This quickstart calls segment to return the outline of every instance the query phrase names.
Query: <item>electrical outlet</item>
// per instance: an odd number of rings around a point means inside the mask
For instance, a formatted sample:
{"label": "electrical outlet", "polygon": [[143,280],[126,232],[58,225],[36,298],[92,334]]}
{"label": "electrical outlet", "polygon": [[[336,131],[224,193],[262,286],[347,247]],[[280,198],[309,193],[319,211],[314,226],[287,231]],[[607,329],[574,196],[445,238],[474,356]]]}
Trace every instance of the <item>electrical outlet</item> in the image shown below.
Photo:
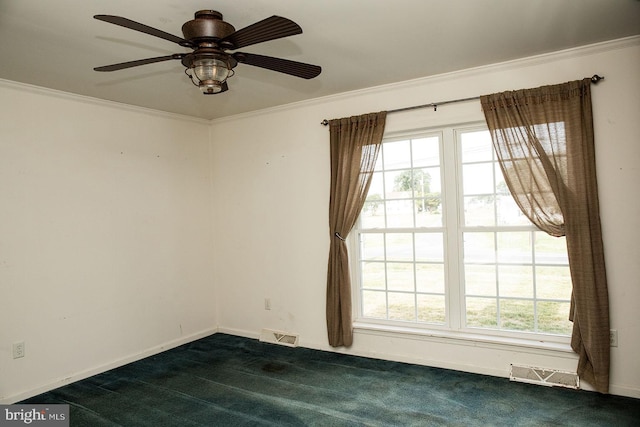
{"label": "electrical outlet", "polygon": [[269,298],[265,298],[264,302],[265,310],[271,310],[271,302]]}
{"label": "electrical outlet", "polygon": [[618,347],[618,331],[613,329],[611,330],[610,331],[610,346],[613,347]]}
{"label": "electrical outlet", "polygon": [[14,359],[21,358],[25,356],[25,343],[23,342],[13,343],[13,357]]}

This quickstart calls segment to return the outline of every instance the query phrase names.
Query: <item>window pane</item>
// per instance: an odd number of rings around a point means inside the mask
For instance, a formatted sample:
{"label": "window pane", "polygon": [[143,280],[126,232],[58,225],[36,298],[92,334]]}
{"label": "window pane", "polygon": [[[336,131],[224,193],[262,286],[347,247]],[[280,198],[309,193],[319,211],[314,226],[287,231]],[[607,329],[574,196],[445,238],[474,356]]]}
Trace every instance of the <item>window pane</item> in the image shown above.
{"label": "window pane", "polygon": [[443,237],[442,233],[415,233],[415,256],[417,261],[422,261],[443,262],[444,258]]}
{"label": "window pane", "polygon": [[444,264],[416,264],[416,289],[418,292],[429,293],[435,293],[444,294],[445,290]]}
{"label": "window pane", "polygon": [[490,195],[485,196],[468,196],[464,197],[464,213],[465,225],[470,226],[491,226],[495,225],[495,211],[494,196]]}
{"label": "window pane", "polygon": [[569,266],[563,266],[551,267],[545,266],[537,266],[535,270],[536,272],[536,283],[537,297],[543,299],[552,299],[569,301],[571,297],[572,284],[571,280]]}
{"label": "window pane", "polygon": [[425,168],[421,169],[412,169],[412,181],[411,185],[413,189],[413,193],[415,198],[424,202],[422,204],[423,210],[429,210],[429,204],[426,203],[429,196],[435,196],[440,197],[441,187],[440,172],[440,168]]}
{"label": "window pane", "polygon": [[553,237],[544,232],[535,232],[535,240],[536,262],[548,264],[563,264],[568,265],[568,257],[565,237]]}
{"label": "window pane", "polygon": [[374,167],[374,170],[377,171],[381,171],[383,168],[383,161],[384,153],[383,155],[384,149],[384,143],[381,147],[381,149],[376,159],[376,163]]}
{"label": "window pane", "polygon": [[440,168],[434,168],[413,169],[413,192],[415,199],[415,208],[417,220],[419,222],[418,226],[432,225],[440,226],[442,222],[441,189]]}
{"label": "window pane", "polygon": [[373,198],[375,196],[381,200],[384,193],[384,189],[383,174],[382,172],[374,172],[372,175],[372,179],[370,187],[367,195],[367,199]]}
{"label": "window pane", "polygon": [[390,293],[388,294],[389,306],[389,319],[393,320],[414,321],[416,318],[415,309],[416,311],[414,294],[396,293]]}
{"label": "window pane", "polygon": [[510,297],[533,298],[533,272],[531,266],[506,266],[500,265],[498,268],[498,273],[499,293],[501,297]]}
{"label": "window pane", "polygon": [[360,217],[360,225],[362,229],[385,228],[385,202],[372,198],[368,198],[363,207]]}
{"label": "window pane", "polygon": [[[419,200],[415,200],[415,215],[416,227],[442,227],[442,202],[440,196],[432,193],[426,197],[424,202]],[[423,206],[426,204],[426,211]]]}
{"label": "window pane", "polygon": [[532,263],[532,232],[499,232],[497,235],[497,245],[498,261],[504,263]]}
{"label": "window pane", "polygon": [[497,286],[496,265],[465,265],[465,278],[464,276],[466,295],[482,296],[496,296]]}
{"label": "window pane", "polygon": [[427,195],[430,193],[441,193],[441,171],[439,167],[428,167],[430,168],[413,169],[414,173],[414,177],[416,184],[416,197],[419,197],[423,195]]}
{"label": "window pane", "polygon": [[494,233],[486,232],[468,232],[463,234],[464,242],[464,258],[465,262],[495,262],[495,248]]}
{"label": "window pane", "polygon": [[384,290],[386,282],[385,271],[385,264],[378,262],[361,262],[362,276],[362,281],[361,285],[363,289],[379,289]]}
{"label": "window pane", "polygon": [[572,328],[572,322],[569,321],[570,304],[569,303],[541,301],[537,303],[538,321],[538,328],[540,332],[570,335]]}
{"label": "window pane", "polygon": [[393,171],[384,173],[385,187],[385,199],[405,199],[413,197],[412,176],[412,169],[408,169],[403,171]]}
{"label": "window pane", "polygon": [[493,168],[493,163],[482,163],[480,164],[475,164],[463,165],[463,192],[465,195],[469,195],[494,194]]}
{"label": "window pane", "polygon": [[361,242],[361,258],[364,260],[384,260],[384,234],[380,233],[363,233],[360,238]]}
{"label": "window pane", "polygon": [[495,190],[496,194],[504,196],[512,196],[509,189],[504,178],[501,168],[498,162],[495,162],[495,180],[496,178]]}
{"label": "window pane", "polygon": [[445,322],[445,300],[444,296],[422,295],[417,295],[417,301],[418,321],[431,323],[444,324]]}
{"label": "window pane", "polygon": [[531,224],[529,220],[522,212],[516,203],[508,188],[503,176],[502,171],[498,163],[496,161],[495,166],[496,185],[495,189],[496,193],[496,203],[497,225],[501,226],[516,225],[527,225]]}
{"label": "window pane", "polygon": [[535,322],[534,319],[534,305],[533,301],[519,300],[512,300],[500,299],[500,327],[504,329],[528,331],[534,331]]}
{"label": "window pane", "polygon": [[527,225],[531,223],[527,217],[522,212],[511,195],[504,196],[496,196],[497,204],[496,202],[497,214],[497,223],[499,226],[518,225]]}
{"label": "window pane", "polygon": [[385,319],[387,317],[386,310],[386,292],[370,291],[362,291],[362,311],[364,317]]}
{"label": "window pane", "polygon": [[407,139],[402,141],[386,142],[382,145],[383,161],[383,166],[385,170],[407,168],[411,167],[411,162],[410,143]]}
{"label": "window pane", "polygon": [[394,261],[413,261],[414,257],[413,250],[413,233],[386,233],[386,259]]}
{"label": "window pane", "polygon": [[412,142],[413,167],[417,167],[440,165],[439,150],[439,138],[434,136],[434,137],[415,139]]}
{"label": "window pane", "polygon": [[413,211],[413,200],[398,200],[394,201],[387,201],[385,204],[387,220],[387,227],[392,228],[412,228],[414,224]]}
{"label": "window pane", "polygon": [[383,198],[384,193],[383,180],[383,173],[377,172],[372,175],[372,182],[364,205],[361,214],[360,219],[362,228],[383,228],[385,225],[385,210]]}
{"label": "window pane", "polygon": [[413,292],[415,290],[414,281],[414,276],[413,263],[387,263],[387,286],[389,290]]}
{"label": "window pane", "polygon": [[489,161],[493,159],[493,151],[490,133],[487,129],[482,131],[463,132],[461,135],[462,162],[466,163],[482,161]]}
{"label": "window pane", "polygon": [[466,325],[469,327],[485,327],[492,328],[497,327],[497,304],[495,299],[489,298],[478,298],[466,297]]}

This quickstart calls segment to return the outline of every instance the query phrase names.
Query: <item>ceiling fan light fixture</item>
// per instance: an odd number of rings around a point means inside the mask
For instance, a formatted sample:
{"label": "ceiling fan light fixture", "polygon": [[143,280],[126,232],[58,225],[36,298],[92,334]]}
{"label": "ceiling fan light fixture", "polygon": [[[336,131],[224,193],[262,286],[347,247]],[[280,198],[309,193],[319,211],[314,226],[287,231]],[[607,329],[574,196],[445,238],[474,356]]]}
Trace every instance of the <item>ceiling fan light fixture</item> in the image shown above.
{"label": "ceiling fan light fixture", "polygon": [[193,62],[193,72],[198,80],[201,82],[208,81],[214,81],[219,83],[223,83],[228,78],[230,71],[228,62],[220,58],[206,58],[202,59],[198,59]]}
{"label": "ceiling fan light fixture", "polygon": [[186,67],[185,72],[189,77],[194,85],[198,86],[203,94],[215,94],[223,91],[223,85],[229,77],[233,76],[234,70],[228,55],[217,53],[203,52],[194,54],[192,57],[183,62]]}
{"label": "ceiling fan light fixture", "polygon": [[204,95],[208,95],[215,94],[222,92],[222,84],[216,82],[212,80],[208,80],[204,81],[201,81],[198,86]]}

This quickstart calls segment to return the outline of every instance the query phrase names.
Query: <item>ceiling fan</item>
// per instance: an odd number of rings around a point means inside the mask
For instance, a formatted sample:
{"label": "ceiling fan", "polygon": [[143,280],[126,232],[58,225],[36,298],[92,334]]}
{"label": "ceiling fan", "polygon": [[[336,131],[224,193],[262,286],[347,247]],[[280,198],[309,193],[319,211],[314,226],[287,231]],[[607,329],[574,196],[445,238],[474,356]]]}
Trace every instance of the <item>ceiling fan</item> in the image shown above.
{"label": "ceiling fan", "polygon": [[182,27],[183,38],[174,35],[122,17],[110,15],[95,15],[94,18],[170,41],[184,47],[194,49],[189,53],[181,53],[114,64],[94,68],[95,71],[108,72],[169,60],[180,60],[185,67],[185,73],[191,80],[205,95],[221,93],[228,90],[227,79],[235,74],[234,68],[240,63],[259,67],[306,79],[314,78],[322,72],[320,66],[267,56],[243,52],[228,53],[227,50],[234,50],[255,44],[302,33],[301,27],[291,20],[275,15],[236,31],[232,25],[222,20],[223,16],[220,12],[212,10],[202,10],[195,13],[195,18],[185,23]]}

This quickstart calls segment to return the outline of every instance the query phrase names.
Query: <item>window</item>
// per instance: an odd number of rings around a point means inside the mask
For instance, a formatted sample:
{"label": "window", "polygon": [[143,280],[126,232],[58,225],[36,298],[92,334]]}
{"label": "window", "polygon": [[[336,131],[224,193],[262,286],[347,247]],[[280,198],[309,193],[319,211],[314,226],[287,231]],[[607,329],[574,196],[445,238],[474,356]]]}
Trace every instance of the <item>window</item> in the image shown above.
{"label": "window", "polygon": [[355,254],[358,320],[367,322],[410,325],[419,327],[506,335],[537,334],[568,335],[572,329],[568,320],[571,287],[565,239],[551,237],[537,229],[521,212],[510,195],[492,147],[489,131],[483,126],[465,126],[389,136],[384,139],[367,199],[355,231]]}

